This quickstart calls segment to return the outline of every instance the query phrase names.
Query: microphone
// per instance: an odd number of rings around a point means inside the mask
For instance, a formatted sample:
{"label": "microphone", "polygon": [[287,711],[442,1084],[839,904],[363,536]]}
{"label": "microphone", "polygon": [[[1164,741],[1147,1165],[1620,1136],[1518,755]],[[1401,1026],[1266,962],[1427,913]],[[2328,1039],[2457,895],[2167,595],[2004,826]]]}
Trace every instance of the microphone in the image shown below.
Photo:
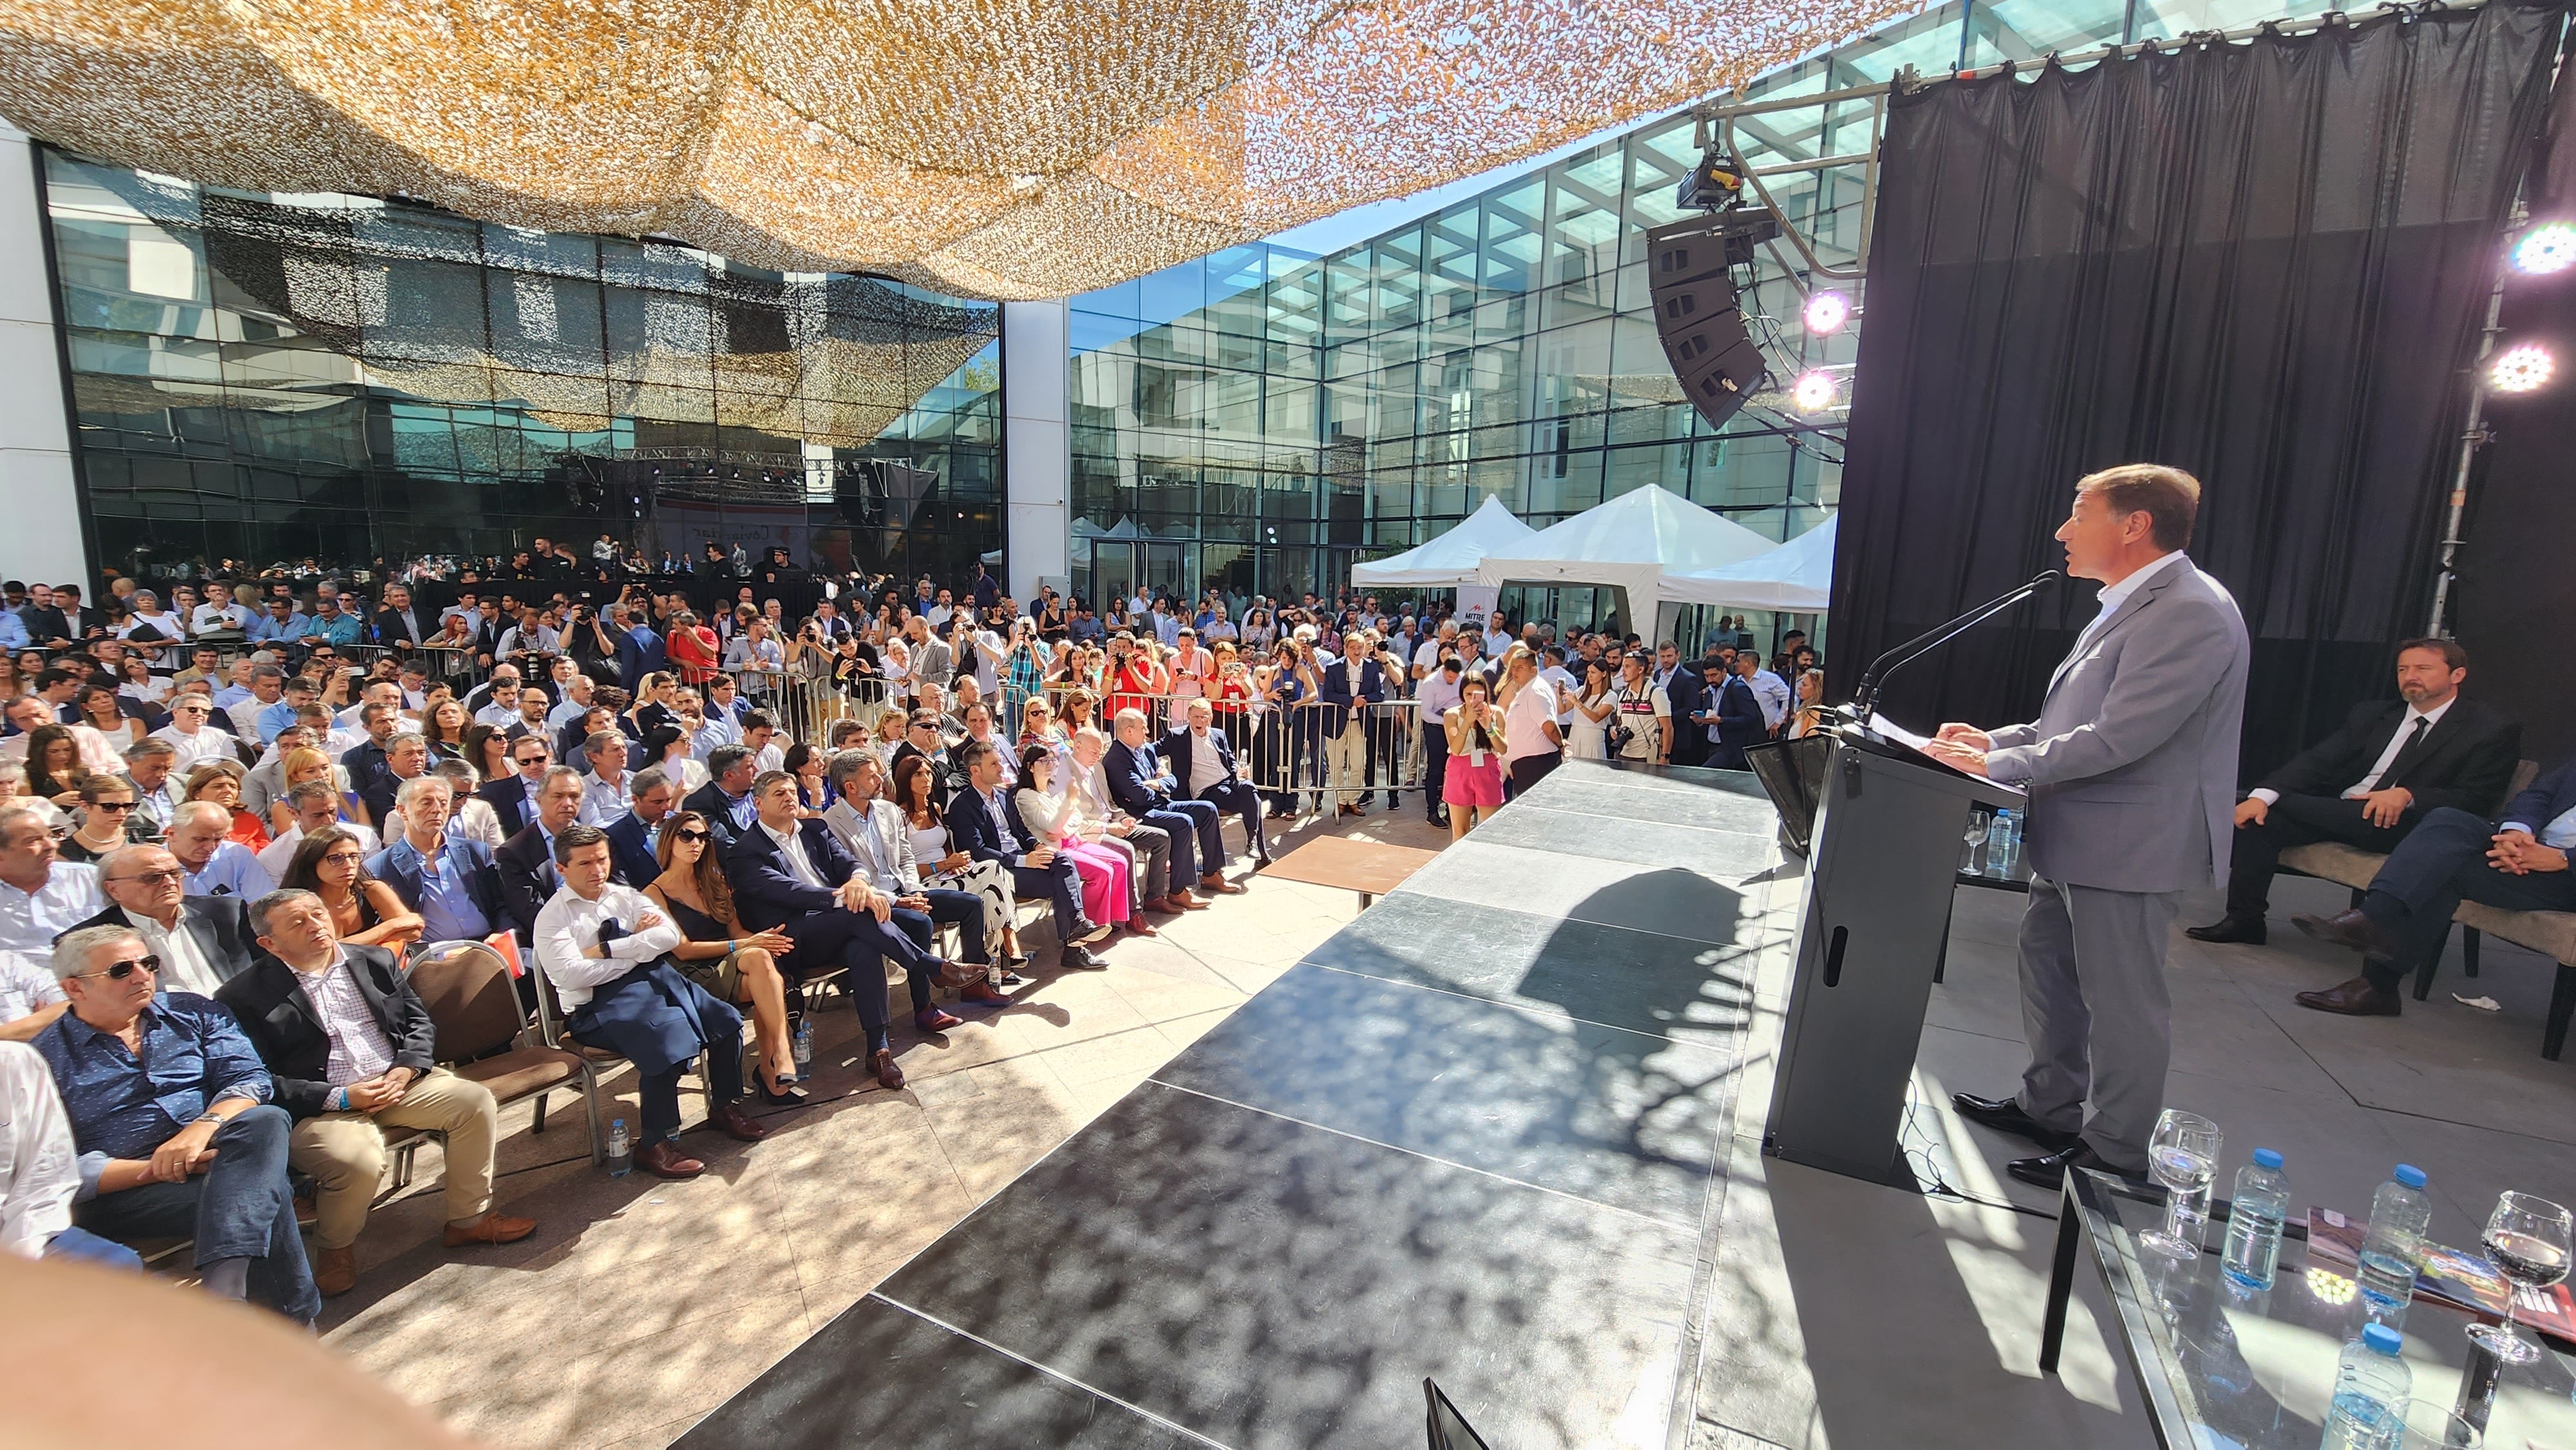
{"label": "microphone", "polygon": [[1881,654],[1869,666],[1857,688],[1850,710],[1862,725],[1868,722],[1878,689],[1897,669],[1998,613],[2056,585],[2065,577],[2059,570],[2049,569],[2002,595]]}

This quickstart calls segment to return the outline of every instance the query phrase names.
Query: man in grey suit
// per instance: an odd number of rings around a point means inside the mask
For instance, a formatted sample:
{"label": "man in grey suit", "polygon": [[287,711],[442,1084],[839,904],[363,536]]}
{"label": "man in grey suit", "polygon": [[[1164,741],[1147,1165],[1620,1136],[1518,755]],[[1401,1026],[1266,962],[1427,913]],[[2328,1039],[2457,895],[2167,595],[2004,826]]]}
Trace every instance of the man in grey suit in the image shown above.
{"label": "man in grey suit", "polygon": [[2122,465],[2081,479],[2069,519],[2057,531],[2071,576],[2101,581],[2100,611],[2054,674],[2038,721],[1985,732],[1964,724],[1942,725],[1930,751],[1948,764],[2029,791],[2026,845],[2033,880],[2018,944],[2026,1037],[2031,1059],[2018,1096],[1998,1100],[1957,1093],[1953,1103],[1969,1119],[2037,1142],[2046,1153],[2007,1165],[2013,1177],[2054,1190],[2069,1165],[2143,1176],[2170,1059],[2170,1002],[2164,971],[2168,938],[2184,889],[2224,885],[2228,875],[2241,714],[2250,654],[2247,631],[2231,595],[2186,557],[2201,488],[2191,475],[2156,465]]}

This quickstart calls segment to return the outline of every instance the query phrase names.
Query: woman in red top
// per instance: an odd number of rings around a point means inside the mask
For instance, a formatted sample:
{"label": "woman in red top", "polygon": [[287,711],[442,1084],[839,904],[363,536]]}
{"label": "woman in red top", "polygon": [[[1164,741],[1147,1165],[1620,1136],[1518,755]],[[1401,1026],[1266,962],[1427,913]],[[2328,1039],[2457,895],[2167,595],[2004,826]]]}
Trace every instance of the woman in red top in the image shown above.
{"label": "woman in red top", "polygon": [[703,686],[716,672],[721,657],[719,644],[713,631],[704,626],[694,613],[683,612],[675,618],[666,646],[668,657],[683,682],[691,686]]}
{"label": "woman in red top", "polygon": [[1111,695],[1108,711],[1112,725],[1120,711],[1133,709],[1145,714],[1150,722],[1153,718],[1157,698],[1167,686],[1168,676],[1152,658],[1153,645],[1134,640],[1122,656],[1113,639],[1112,656],[1115,666],[1110,683]]}

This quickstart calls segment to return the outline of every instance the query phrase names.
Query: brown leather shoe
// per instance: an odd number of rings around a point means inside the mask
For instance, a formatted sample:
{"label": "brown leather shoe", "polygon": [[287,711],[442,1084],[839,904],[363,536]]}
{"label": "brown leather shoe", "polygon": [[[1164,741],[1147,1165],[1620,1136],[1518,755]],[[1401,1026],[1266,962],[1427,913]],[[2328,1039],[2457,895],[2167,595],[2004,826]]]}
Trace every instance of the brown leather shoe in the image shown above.
{"label": "brown leather shoe", "polygon": [[494,1210],[465,1225],[447,1225],[443,1235],[445,1246],[456,1247],[477,1244],[506,1244],[525,1238],[537,1228],[537,1221],[530,1218],[507,1217]]}
{"label": "brown leather shoe", "polygon": [[2398,1016],[2402,1010],[2402,999],[2399,993],[2378,989],[2365,977],[2356,977],[2331,988],[2298,993],[2293,1000],[2300,1006],[2324,1012],[2354,1016]]}
{"label": "brown leather shoe", "polygon": [[1211,872],[1202,875],[1198,884],[1200,890],[1218,894],[1243,894],[1245,890],[1243,886],[1229,881],[1220,873]]}
{"label": "brown leather shoe", "polygon": [[2320,917],[2310,914],[2296,914],[2290,919],[2300,931],[2314,939],[2358,951],[2367,956],[2396,959],[2403,950],[2387,931],[2356,907],[2331,917]]}
{"label": "brown leather shoe", "polygon": [[1122,924],[1131,936],[1154,937],[1159,936],[1159,930],[1139,914]]}
{"label": "brown leather shoe", "polygon": [[905,1077],[891,1049],[879,1049],[873,1056],[872,1067],[878,1082],[888,1090],[899,1090],[904,1086]]}
{"label": "brown leather shoe", "polygon": [[749,1115],[739,1103],[727,1103],[718,1108],[712,1116],[713,1122],[725,1135],[734,1140],[747,1143],[760,1141],[767,1136],[769,1131],[766,1125]]}
{"label": "brown leather shoe", "polygon": [[632,1157],[633,1166],[655,1177],[672,1180],[687,1180],[700,1175],[704,1169],[703,1163],[681,1152],[672,1141],[662,1140],[634,1150]]}
{"label": "brown leather shoe", "polygon": [[1175,891],[1158,903],[1154,904],[1153,909],[1175,914],[1208,909],[1209,903],[1194,898],[1185,888]]}
{"label": "brown leather shoe", "polygon": [[943,985],[953,988],[961,988],[971,983],[985,981],[990,969],[988,965],[956,961],[943,961],[938,964],[938,978]]}
{"label": "brown leather shoe", "polygon": [[317,1249],[312,1260],[312,1278],[319,1293],[326,1297],[342,1295],[353,1290],[358,1277],[354,1247]]}

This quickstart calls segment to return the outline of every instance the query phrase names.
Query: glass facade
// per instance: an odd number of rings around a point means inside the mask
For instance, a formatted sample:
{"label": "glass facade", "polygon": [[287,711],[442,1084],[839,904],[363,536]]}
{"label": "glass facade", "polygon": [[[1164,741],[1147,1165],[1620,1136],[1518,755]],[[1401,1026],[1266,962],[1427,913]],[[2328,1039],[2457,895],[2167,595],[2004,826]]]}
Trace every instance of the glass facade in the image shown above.
{"label": "glass facade", "polygon": [[335,567],[419,555],[504,555],[540,536],[586,543],[604,532],[656,559],[666,549],[694,558],[705,540],[786,545],[797,559],[962,578],[1001,538],[998,309],[868,277],[758,272],[676,243],[536,232],[475,222],[430,207],[349,196],[251,194],[92,164],[49,150],[44,174],[78,425],[78,460],[101,565],[143,573],[178,560],[320,560]]}
{"label": "glass facade", "polygon": [[[1073,568],[1077,594],[1098,598],[1136,586],[1293,596],[1346,583],[1352,563],[1409,549],[1459,521],[1491,494],[1539,528],[1652,482],[1776,540],[1797,536],[1830,515],[1839,493],[1840,412],[1800,413],[1779,390],[1812,368],[1848,375],[1857,329],[1815,339],[1798,321],[1811,281],[1786,241],[1765,249],[1744,299],[1777,384],[1715,430],[1684,401],[1655,330],[1645,273],[1644,231],[1681,218],[1673,190],[1700,154],[1688,115],[1663,119],[1496,183],[1480,193],[1320,258],[1271,244],[1239,247],[1070,300]],[[2133,0],[1981,0],[1941,6],[1768,78],[1741,98],[1760,101],[1887,81],[1907,65],[1928,74],[2097,44],[2233,26],[2321,7]],[[1861,238],[1864,167],[1820,162],[1867,153],[1875,137],[1871,103],[1861,99],[1743,119],[1736,129],[1748,158],[1828,267],[1852,265]],[[1504,601],[1572,626],[1591,622],[1613,602],[1608,591],[1575,590]]]}

